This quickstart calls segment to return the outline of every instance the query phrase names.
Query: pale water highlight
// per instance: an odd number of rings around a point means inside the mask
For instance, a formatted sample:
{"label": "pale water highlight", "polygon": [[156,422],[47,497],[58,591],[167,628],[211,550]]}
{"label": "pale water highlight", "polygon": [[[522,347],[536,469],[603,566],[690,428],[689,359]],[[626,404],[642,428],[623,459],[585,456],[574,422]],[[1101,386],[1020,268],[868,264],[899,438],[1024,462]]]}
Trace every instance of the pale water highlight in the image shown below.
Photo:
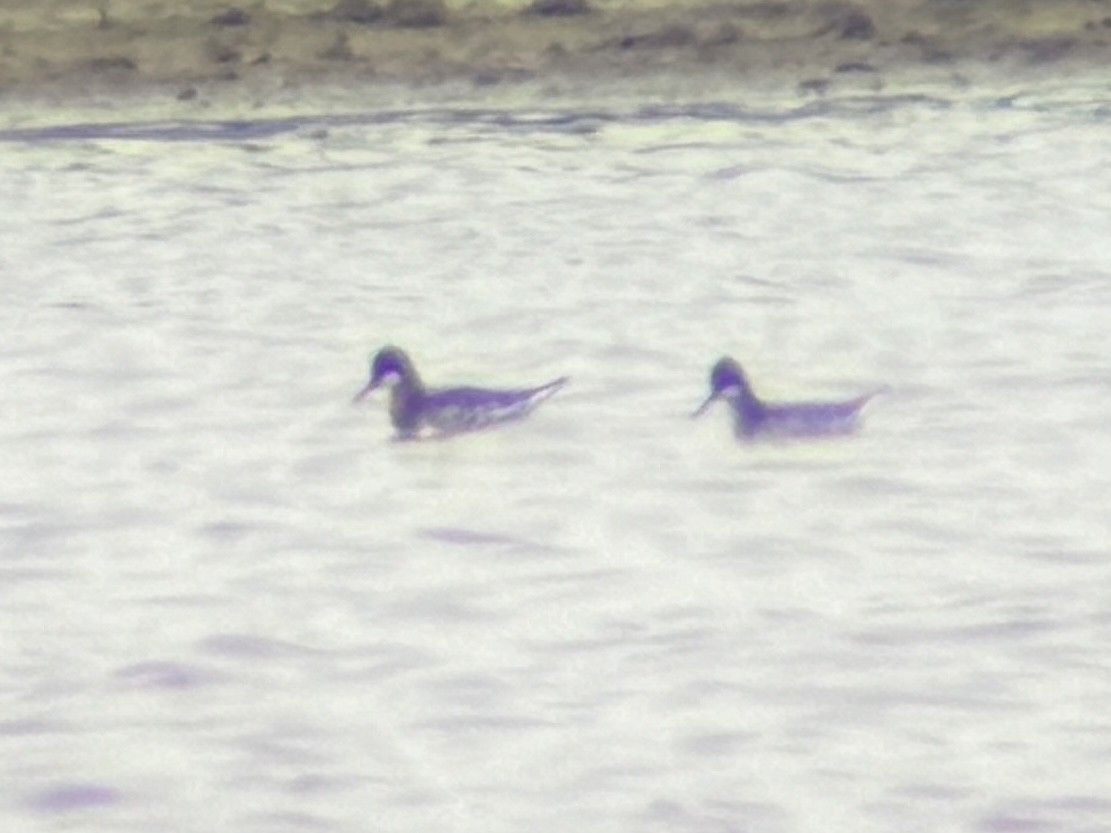
{"label": "pale water highlight", "polygon": [[[0,174],[9,208],[0,215],[4,404],[0,414],[0,633],[4,633],[0,773],[4,829],[240,831],[1025,831],[1111,831],[1111,223],[1109,102],[1045,89],[1025,95],[939,90],[929,95],[579,111],[434,111],[234,123],[94,126],[1,135]],[[574,381],[523,422],[446,442],[393,443],[384,397],[351,407],[373,348],[403,343],[429,380],[497,387],[567,375]],[[819,444],[738,445],[724,409],[692,422],[711,361],[733,354],[771,400],[838,399],[888,383],[856,436]]]}

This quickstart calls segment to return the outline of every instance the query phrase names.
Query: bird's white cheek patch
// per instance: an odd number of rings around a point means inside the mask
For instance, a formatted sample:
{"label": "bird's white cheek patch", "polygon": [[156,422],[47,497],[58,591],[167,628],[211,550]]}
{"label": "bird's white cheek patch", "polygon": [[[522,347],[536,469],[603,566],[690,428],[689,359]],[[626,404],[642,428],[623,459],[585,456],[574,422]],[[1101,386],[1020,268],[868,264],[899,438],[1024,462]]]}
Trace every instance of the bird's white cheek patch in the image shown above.
{"label": "bird's white cheek patch", "polygon": [[740,386],[732,385],[721,390],[721,396],[730,400],[737,400],[740,396]]}
{"label": "bird's white cheek patch", "polygon": [[388,371],[382,375],[379,384],[383,386],[390,387],[395,385],[401,381],[401,375],[395,371]]}

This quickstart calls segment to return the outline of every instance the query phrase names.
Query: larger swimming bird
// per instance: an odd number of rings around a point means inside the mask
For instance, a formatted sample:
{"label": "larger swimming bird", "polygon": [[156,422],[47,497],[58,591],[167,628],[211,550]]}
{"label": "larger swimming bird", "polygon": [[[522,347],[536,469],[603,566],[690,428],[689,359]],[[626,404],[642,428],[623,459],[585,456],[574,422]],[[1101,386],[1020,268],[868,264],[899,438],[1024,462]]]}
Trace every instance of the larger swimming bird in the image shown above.
{"label": "larger swimming bird", "polygon": [[390,417],[400,439],[414,439],[424,428],[443,436],[482,429],[492,425],[522,418],[567,383],[568,377],[563,377],[538,387],[524,389],[494,390],[470,387],[459,387],[434,389],[426,388],[407,354],[397,347],[387,346],[379,350],[371,359],[370,380],[352,401],[357,402],[383,385],[390,389]]}
{"label": "larger swimming bird", "polygon": [[811,438],[849,434],[857,428],[862,409],[877,395],[889,389],[881,388],[851,400],[844,401],[773,404],[762,401],[754,393],[741,366],[733,358],[723,357],[712,367],[710,374],[710,395],[691,416],[698,417],[718,398],[726,400],[732,408],[735,434],[739,439],[750,440],[762,438]]}

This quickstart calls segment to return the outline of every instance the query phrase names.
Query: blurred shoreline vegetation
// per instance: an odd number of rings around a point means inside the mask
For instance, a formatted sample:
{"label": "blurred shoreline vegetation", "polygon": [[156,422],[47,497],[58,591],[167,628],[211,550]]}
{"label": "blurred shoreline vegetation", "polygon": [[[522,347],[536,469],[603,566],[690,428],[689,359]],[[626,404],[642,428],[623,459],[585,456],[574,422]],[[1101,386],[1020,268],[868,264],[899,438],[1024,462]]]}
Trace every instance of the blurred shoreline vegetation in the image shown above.
{"label": "blurred shoreline vegetation", "polygon": [[382,0],[264,0],[235,4],[213,0],[0,0],[0,93],[50,85],[131,88],[160,84],[246,83],[299,84],[330,80],[424,84],[463,81],[480,87],[550,78],[628,78],[647,73],[695,74],[710,71],[740,77],[783,71],[813,83],[845,73],[879,73],[894,67],[937,67],[964,61],[1051,67],[1062,62],[1105,63],[1111,51],[1111,0],[732,0]]}

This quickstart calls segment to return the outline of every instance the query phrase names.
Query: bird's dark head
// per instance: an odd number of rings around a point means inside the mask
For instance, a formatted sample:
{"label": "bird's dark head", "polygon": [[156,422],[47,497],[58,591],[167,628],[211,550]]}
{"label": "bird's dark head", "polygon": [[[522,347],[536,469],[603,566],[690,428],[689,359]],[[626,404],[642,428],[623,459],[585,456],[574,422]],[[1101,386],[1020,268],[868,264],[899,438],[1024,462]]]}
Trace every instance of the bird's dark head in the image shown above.
{"label": "bird's dark head", "polygon": [[691,416],[698,417],[718,398],[724,398],[732,400],[742,400],[751,396],[746,376],[738,362],[729,357],[723,357],[716,362],[711,369],[709,378],[710,386],[710,392],[707,398]]}
{"label": "bird's dark head", "polygon": [[740,365],[733,359],[729,357],[723,357],[716,362],[710,371],[710,386],[712,394],[716,396],[726,396],[735,395],[748,388],[746,377]]}
{"label": "bird's dark head", "polygon": [[358,401],[376,389],[383,386],[392,387],[398,384],[420,384],[411,361],[405,352],[399,348],[387,345],[372,355],[370,362],[370,377],[367,384],[355,397],[354,401]]}

